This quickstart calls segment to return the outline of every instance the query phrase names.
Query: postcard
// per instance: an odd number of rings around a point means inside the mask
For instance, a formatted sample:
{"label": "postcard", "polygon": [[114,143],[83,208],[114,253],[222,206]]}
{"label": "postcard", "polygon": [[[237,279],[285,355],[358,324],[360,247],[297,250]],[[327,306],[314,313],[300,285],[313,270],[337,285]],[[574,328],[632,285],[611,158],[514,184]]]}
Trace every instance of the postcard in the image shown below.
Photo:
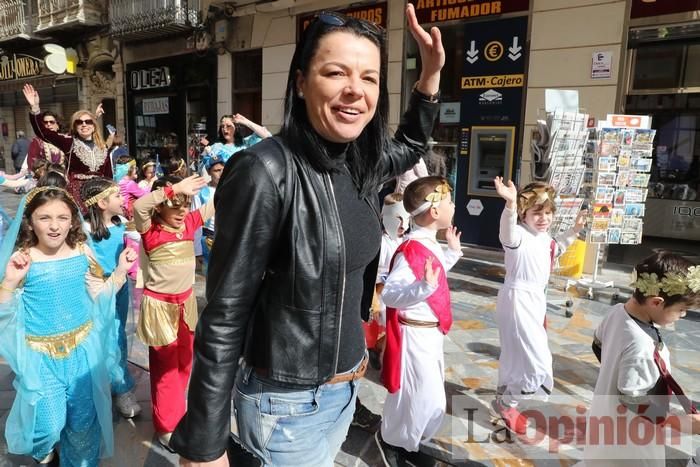
{"label": "postcard", "polygon": [[610,142],[602,142],[600,146],[600,156],[618,156],[620,152],[620,147],[618,143]]}
{"label": "postcard", "polygon": [[615,185],[618,187],[623,188],[628,186],[630,182],[630,176],[631,172],[626,170],[620,170],[617,175],[616,181]]}
{"label": "postcard", "polygon": [[617,172],[598,172],[597,186],[614,186],[616,183]]}
{"label": "postcard", "polygon": [[590,233],[590,243],[607,243],[607,237],[608,231],[606,230],[601,231],[597,231],[591,230]]}
{"label": "postcard", "polygon": [[648,189],[645,188],[629,187],[625,191],[625,198],[626,202],[631,203],[641,203],[645,202],[647,197]]}
{"label": "postcard", "polygon": [[605,142],[609,142],[620,143],[621,141],[622,133],[621,129],[617,128],[602,128],[600,131],[600,137],[601,141]]}
{"label": "postcard", "polygon": [[632,157],[630,165],[631,169],[641,172],[648,172],[651,170],[652,160],[651,158],[646,158]]}
{"label": "postcard", "polygon": [[643,226],[643,219],[636,217],[625,217],[622,223],[622,230],[627,231],[635,231],[633,232],[641,231]]}
{"label": "postcard", "polygon": [[[613,208],[610,220],[610,225],[613,226],[622,226],[625,218],[624,215],[624,208]],[[637,218],[632,218],[637,220],[639,219]]]}
{"label": "postcard", "polygon": [[629,181],[629,186],[636,187],[646,188],[649,184],[650,174],[648,173],[630,172],[631,175]]}
{"label": "postcard", "polygon": [[612,211],[612,203],[593,203],[593,218],[610,218]]}
{"label": "postcard", "polygon": [[597,187],[595,194],[595,201],[602,203],[613,203],[613,197],[615,194],[615,189],[612,187],[608,187],[602,186],[604,187]]}
{"label": "postcard", "polygon": [[655,136],[656,130],[650,129],[638,129],[635,133],[634,143],[644,144],[653,142]]}
{"label": "postcard", "polygon": [[608,233],[607,237],[608,243],[614,244],[620,242],[621,234],[621,229],[617,228],[610,228],[609,230],[608,228]]}
{"label": "postcard", "polygon": [[621,190],[617,190],[614,195],[613,202],[613,203],[615,207],[624,206],[626,197],[626,190],[622,189]]}
{"label": "postcard", "polygon": [[625,205],[625,216],[630,216],[643,217],[645,213],[645,205],[642,203],[635,203],[629,204],[629,203]]}
{"label": "postcard", "polygon": [[610,223],[609,219],[593,219],[592,223],[591,224],[591,230],[598,231],[607,230],[609,227]]}
{"label": "postcard", "polygon": [[626,232],[622,231],[620,239],[620,244],[637,244],[641,243],[642,233],[640,232]]}
{"label": "postcard", "polygon": [[605,156],[607,157],[602,157],[598,158],[598,170],[604,172],[615,171],[617,167],[617,158],[613,157]]}

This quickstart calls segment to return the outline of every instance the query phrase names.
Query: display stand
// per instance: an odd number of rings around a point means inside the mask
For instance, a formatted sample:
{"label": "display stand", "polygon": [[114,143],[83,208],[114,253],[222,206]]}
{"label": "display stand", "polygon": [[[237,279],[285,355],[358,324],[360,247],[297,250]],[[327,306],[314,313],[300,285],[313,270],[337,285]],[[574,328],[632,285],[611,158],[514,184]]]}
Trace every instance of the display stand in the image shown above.
{"label": "display stand", "polygon": [[589,219],[588,244],[595,247],[594,267],[592,278],[579,280],[579,285],[588,289],[587,298],[594,299],[596,290],[614,288],[614,281],[599,281],[600,245],[605,244],[641,244],[645,203],[648,191],[649,173],[651,169],[652,142],[656,131],[650,129],[651,118],[642,116],[608,115],[607,119],[599,124],[593,142],[589,144],[590,164],[590,188],[585,190],[588,198],[591,202],[591,215]]}

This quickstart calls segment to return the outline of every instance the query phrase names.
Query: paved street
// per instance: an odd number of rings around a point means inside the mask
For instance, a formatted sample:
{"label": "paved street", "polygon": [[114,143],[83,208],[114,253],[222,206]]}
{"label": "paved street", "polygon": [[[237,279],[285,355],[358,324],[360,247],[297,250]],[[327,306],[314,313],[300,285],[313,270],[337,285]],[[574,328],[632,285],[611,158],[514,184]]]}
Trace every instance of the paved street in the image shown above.
{"label": "paved street", "polygon": [[[566,466],[575,464],[581,453],[564,441],[555,454],[549,454],[543,444],[531,446],[507,441],[505,433],[493,427],[488,409],[495,390],[499,351],[498,334],[495,322],[495,297],[503,279],[502,255],[496,252],[466,248],[464,257],[449,275],[453,301],[454,325],[445,342],[446,388],[448,396],[448,415],[438,436],[425,446],[425,451],[448,465],[508,465]],[[563,292],[563,284],[554,281],[549,290],[548,330],[550,344],[554,357],[555,387],[550,409],[557,413],[564,413],[573,409],[561,398],[571,396],[585,403],[589,402],[599,366],[590,349],[593,330],[606,314],[613,296],[611,292],[600,292],[594,302],[585,298],[585,290],[571,289],[566,296]],[[132,420],[125,420],[115,415],[115,457],[104,462],[104,466],[167,466],[176,464],[176,456],[166,452],[155,443],[150,413],[147,355],[144,347],[134,338],[133,313],[129,328],[131,369],[137,381],[137,396],[144,409],[143,414]],[[700,317],[691,312],[689,317],[676,324],[675,329],[664,332],[664,339],[670,348],[676,378],[691,395],[700,393]],[[353,427],[335,463],[340,466],[381,466],[378,451],[370,435]],[[370,369],[359,394],[362,402],[376,413],[380,413],[386,392],[378,383],[378,373]],[[0,364],[0,423],[3,427],[14,396],[11,373],[5,364]],[[3,438],[0,442],[0,467],[33,464],[30,459],[7,454]],[[13,213],[19,197],[8,193],[0,193],[0,202],[6,210]],[[603,276],[623,285],[630,281],[624,272],[605,269]],[[562,303],[568,298],[573,299],[572,316],[567,317]],[[203,278],[198,277],[197,293],[202,307]],[[621,299],[630,291],[623,288],[620,292]],[[467,442],[470,427],[471,442]]]}

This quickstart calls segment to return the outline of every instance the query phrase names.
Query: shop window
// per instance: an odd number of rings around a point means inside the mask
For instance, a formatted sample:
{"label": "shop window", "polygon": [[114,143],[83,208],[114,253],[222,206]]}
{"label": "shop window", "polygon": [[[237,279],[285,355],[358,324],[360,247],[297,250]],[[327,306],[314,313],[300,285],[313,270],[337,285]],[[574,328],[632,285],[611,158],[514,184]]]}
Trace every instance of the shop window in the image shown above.
{"label": "shop window", "polygon": [[654,148],[652,169],[648,197],[653,198],[684,200],[700,200],[700,93],[687,93],[689,94],[628,95],[625,109],[625,113],[650,115],[652,119],[652,127],[657,130]]}
{"label": "shop window", "polygon": [[700,44],[695,44],[687,46],[687,55],[685,74],[683,86],[687,88],[692,87],[700,87]]}
{"label": "shop window", "polygon": [[245,116],[255,123],[261,123],[262,107],[262,50],[255,50],[238,53],[234,55],[233,64],[233,113],[239,113]]}
{"label": "shop window", "polygon": [[633,89],[666,89],[675,88],[680,85],[680,79],[684,57],[684,45],[680,44],[664,44],[660,45],[647,46],[637,49],[633,78]]}

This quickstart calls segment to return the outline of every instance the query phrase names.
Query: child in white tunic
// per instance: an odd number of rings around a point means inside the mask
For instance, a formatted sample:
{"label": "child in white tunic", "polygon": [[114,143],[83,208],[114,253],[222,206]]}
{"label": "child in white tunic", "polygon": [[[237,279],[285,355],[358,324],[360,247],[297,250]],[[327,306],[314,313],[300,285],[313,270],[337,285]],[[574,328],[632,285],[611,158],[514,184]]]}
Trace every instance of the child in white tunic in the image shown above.
{"label": "child in white tunic", "polygon": [[[455,209],[450,195],[451,189],[443,177],[425,177],[412,182],[404,193],[404,205],[413,217],[415,225],[396,252],[381,296],[387,308],[387,340],[382,371],[382,380],[389,392],[384,405],[381,430],[376,437],[386,465],[400,465],[418,452],[421,440],[430,438],[439,430],[446,408],[444,383],[443,340],[452,320],[446,274],[461,257],[460,233],[451,224]],[[436,238],[437,230],[446,229],[447,249],[443,250]]]}
{"label": "child in white tunic", "polygon": [[[601,366],[588,416],[587,432],[584,456],[586,466],[665,466],[665,444],[672,438],[653,435],[648,438],[619,437],[620,430],[611,430],[595,420],[615,419],[626,418],[624,432],[628,433],[642,421],[646,434],[658,433],[668,413],[668,386],[655,361],[655,352],[662,359],[667,370],[671,370],[669,349],[663,342],[659,327],[673,323],[685,315],[687,308],[700,303],[700,270],[684,258],[666,251],[658,251],[636,266],[637,280],[631,285],[636,288],[633,296],[624,304],[615,305],[594,333],[593,349],[601,362]],[[691,415],[688,424],[691,430],[698,431],[698,415]],[[681,446],[673,446],[679,451]]]}
{"label": "child in white tunic", "polygon": [[528,185],[519,192],[511,181],[504,183],[500,176],[494,180],[497,192],[506,202],[500,221],[499,238],[505,250],[505,281],[498,294],[496,312],[501,351],[499,361],[497,397],[493,404],[494,409],[503,419],[508,428],[518,434],[525,434],[527,421],[516,408],[519,400],[536,395],[547,397],[553,388],[552,355],[548,345],[545,323],[546,303],[546,289],[554,258],[565,251],[585,224],[585,210],[580,213],[573,228],[554,239],[547,233],[552,221],[554,209],[554,189],[545,183],[537,182]]}

